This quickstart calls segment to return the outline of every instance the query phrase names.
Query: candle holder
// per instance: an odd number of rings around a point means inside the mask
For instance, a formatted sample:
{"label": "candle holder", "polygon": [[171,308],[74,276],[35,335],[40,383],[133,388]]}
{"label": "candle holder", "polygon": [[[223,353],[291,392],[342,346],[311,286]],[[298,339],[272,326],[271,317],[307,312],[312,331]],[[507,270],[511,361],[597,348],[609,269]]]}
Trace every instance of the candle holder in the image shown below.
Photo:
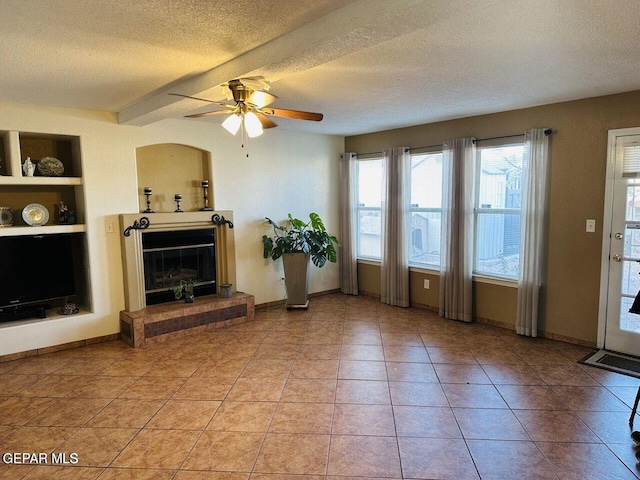
{"label": "candle holder", "polygon": [[180,203],[182,200],[182,195],[180,194],[175,194],[174,199],[176,203],[177,207],[175,211],[173,212],[183,212],[180,207]]}
{"label": "candle holder", "polygon": [[145,187],[144,190],[144,194],[146,197],[146,202],[147,208],[142,212],[145,213],[156,213],[151,209],[150,208],[150,197],[152,193],[152,188],[150,187]]}
{"label": "candle holder", "polygon": [[208,180],[204,180],[200,183],[203,189],[204,207],[199,210],[202,211],[212,211],[212,207],[209,207],[208,200],[208,192],[209,184]]}

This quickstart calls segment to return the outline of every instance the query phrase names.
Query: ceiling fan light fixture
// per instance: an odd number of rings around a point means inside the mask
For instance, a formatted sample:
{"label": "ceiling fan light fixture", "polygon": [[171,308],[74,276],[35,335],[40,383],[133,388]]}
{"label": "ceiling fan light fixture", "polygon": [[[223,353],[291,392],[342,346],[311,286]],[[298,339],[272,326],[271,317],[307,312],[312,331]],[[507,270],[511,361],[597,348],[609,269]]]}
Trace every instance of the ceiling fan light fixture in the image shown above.
{"label": "ceiling fan light fixture", "polygon": [[250,111],[245,114],[244,119],[244,123],[247,134],[250,138],[253,138],[259,136],[263,133],[263,129],[259,119],[254,113]]}
{"label": "ceiling fan light fixture", "polygon": [[234,113],[227,118],[222,124],[222,125],[227,131],[235,136],[239,129],[242,122],[242,117]]}
{"label": "ceiling fan light fixture", "polygon": [[229,116],[222,122],[222,126],[234,136],[242,128],[243,145],[247,138],[252,138],[262,135],[264,129],[270,129],[278,125],[268,117],[282,117],[300,120],[319,121],[323,119],[323,114],[304,111],[265,107],[279,98],[269,93],[269,82],[262,76],[233,79],[222,85],[227,101],[223,102],[215,101],[183,94],[169,93],[184,98],[212,103],[225,108],[187,115],[186,118],[197,118],[220,114]]}

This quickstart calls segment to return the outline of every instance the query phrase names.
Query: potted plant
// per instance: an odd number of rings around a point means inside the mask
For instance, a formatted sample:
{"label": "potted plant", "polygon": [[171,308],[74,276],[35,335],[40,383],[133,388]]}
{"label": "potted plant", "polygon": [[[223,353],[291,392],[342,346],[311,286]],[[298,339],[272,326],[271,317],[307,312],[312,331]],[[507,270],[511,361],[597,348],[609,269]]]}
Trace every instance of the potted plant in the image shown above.
{"label": "potted plant", "polygon": [[183,298],[186,303],[194,303],[194,280],[181,280],[179,285],[176,285],[173,289],[174,295],[177,300]]}
{"label": "potted plant", "polygon": [[263,235],[263,257],[276,260],[282,256],[285,275],[285,281],[287,292],[287,308],[308,308],[307,296],[308,292],[309,260],[319,268],[323,267],[327,261],[334,263],[338,260],[335,246],[339,243],[336,237],[328,233],[321,219],[317,213],[310,213],[308,222],[295,218],[288,214],[288,223],[282,227],[266,216],[265,218],[274,231],[274,236]]}

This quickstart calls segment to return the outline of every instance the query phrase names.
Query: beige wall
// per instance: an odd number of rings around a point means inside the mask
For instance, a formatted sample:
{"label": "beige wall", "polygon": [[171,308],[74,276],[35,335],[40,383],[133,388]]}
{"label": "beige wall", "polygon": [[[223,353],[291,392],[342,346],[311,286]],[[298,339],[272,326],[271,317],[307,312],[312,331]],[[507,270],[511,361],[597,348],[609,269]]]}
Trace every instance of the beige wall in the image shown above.
{"label": "beige wall", "polygon": [[[410,296],[412,304],[422,306],[437,307],[439,303],[439,276],[436,272],[432,273],[426,273],[411,271],[410,274]],[[429,280],[429,289],[424,289],[424,279]]]}
{"label": "beige wall", "polygon": [[[175,194],[182,194],[182,199],[180,207],[184,212],[197,211],[204,206],[203,190],[201,186],[202,180],[211,180],[210,173],[210,155],[206,152],[189,146],[176,144],[159,144],[141,147],[136,150],[136,158],[139,205],[140,211],[147,209],[144,191],[145,186],[153,189],[150,198],[150,208],[155,212],[172,212],[176,211]],[[209,207],[213,207],[212,202],[212,193],[209,188],[208,197]]]}
{"label": "beige wall", "polygon": [[[285,299],[285,288],[279,282],[283,274],[282,262],[262,259],[262,235],[272,233],[263,219],[267,216],[277,221],[284,221],[290,212],[294,217],[305,218],[311,212],[319,213],[329,231],[337,233],[339,224],[338,209],[339,190],[338,161],[344,146],[344,137],[289,132],[280,127],[266,131],[264,135],[249,140],[247,148],[241,148],[241,139],[231,135],[217,124],[182,120],[165,120],[145,127],[145,145],[168,143],[182,144],[210,152],[213,199],[216,210],[234,210],[236,255],[237,289],[255,295],[256,305]],[[309,293],[320,292],[339,288],[339,270],[337,264],[329,264],[321,269],[311,267]]]}
{"label": "beige wall", "polygon": [[[517,296],[517,288],[513,286],[504,286],[479,281],[473,283],[474,295],[474,317],[491,320],[503,326],[515,325],[515,319]],[[410,293],[411,305],[436,310],[439,304],[439,274],[435,272],[416,271],[418,269],[410,271]],[[381,295],[380,274],[380,266],[368,263],[358,263],[358,287],[360,292],[377,297]],[[429,280],[429,289],[424,289],[424,279]]]}
{"label": "beige wall", "polygon": [[[395,146],[415,147],[440,144],[445,140],[470,136],[484,138],[521,133],[530,128],[547,127],[554,129],[551,146],[550,210],[548,240],[549,251],[547,265],[548,279],[545,291],[546,299],[542,314],[541,329],[554,335],[595,343],[597,334],[598,305],[608,130],[613,129],[640,126],[640,91],[466,118],[345,138],[346,151],[372,152]],[[476,284],[476,315],[508,323],[514,323],[516,289],[486,284]],[[585,219],[596,219],[597,233],[585,233]]]}

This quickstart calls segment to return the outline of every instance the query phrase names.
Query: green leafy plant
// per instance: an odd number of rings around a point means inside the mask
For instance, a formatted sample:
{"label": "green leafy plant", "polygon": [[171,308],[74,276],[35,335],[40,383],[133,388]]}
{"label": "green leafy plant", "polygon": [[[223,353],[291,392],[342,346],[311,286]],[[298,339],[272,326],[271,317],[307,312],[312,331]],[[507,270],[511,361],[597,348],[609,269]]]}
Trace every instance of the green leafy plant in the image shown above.
{"label": "green leafy plant", "polygon": [[184,298],[187,303],[193,302],[194,294],[194,280],[181,280],[179,285],[174,286],[173,290],[175,298],[178,299]]}
{"label": "green leafy plant", "polygon": [[339,244],[338,239],[328,233],[322,221],[317,213],[310,213],[308,222],[295,218],[288,214],[288,223],[284,226],[279,225],[269,218],[265,217],[266,221],[274,228],[274,236],[270,237],[266,235],[262,236],[264,250],[263,257],[276,260],[286,253],[309,253],[313,264],[319,267],[323,267],[327,261],[334,263],[338,260],[335,246]]}

